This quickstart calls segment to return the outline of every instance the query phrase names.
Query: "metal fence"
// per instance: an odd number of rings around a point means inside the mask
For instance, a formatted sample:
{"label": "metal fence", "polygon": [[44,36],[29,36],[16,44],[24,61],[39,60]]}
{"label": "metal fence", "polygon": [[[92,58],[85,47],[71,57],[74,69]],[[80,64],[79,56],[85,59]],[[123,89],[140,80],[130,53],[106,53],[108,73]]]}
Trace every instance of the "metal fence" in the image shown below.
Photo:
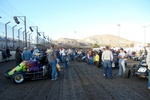
{"label": "metal fence", "polygon": [[[5,25],[5,24],[0,22],[0,50],[1,50],[5,47],[6,49],[7,45],[10,49],[10,50],[14,50],[18,47],[23,48],[25,47],[25,34],[24,34],[25,32],[21,30],[19,30],[19,29],[12,26],[7,25],[7,29]],[[44,47],[48,47],[50,43],[50,41],[46,38],[45,40],[42,36],[38,37],[38,43],[37,45],[37,40],[36,33],[33,32],[32,34],[30,33],[27,34],[27,47],[30,48],[36,45],[36,46],[39,45],[43,47],[44,45]],[[6,37],[7,35],[7,39]]]}

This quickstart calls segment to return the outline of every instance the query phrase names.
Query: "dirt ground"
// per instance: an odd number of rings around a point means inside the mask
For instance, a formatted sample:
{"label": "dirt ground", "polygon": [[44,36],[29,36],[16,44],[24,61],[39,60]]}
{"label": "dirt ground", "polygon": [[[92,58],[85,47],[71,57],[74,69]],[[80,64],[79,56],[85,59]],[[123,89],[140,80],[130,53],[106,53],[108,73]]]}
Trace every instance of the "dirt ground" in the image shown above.
{"label": "dirt ground", "polygon": [[[113,69],[113,73],[114,77],[113,79],[105,79],[103,76],[103,72],[102,68],[97,68],[96,66],[92,65],[88,65],[84,62],[80,62],[74,61],[75,62],[70,62],[70,66],[69,69],[60,72],[60,74],[57,80],[53,81],[49,79],[40,80],[32,81],[27,81],[22,84],[17,85],[13,83],[10,79],[6,79],[3,74],[8,68],[12,68],[16,65],[14,61],[10,61],[8,62],[0,63],[0,100],[150,100],[150,90],[147,89],[147,84],[148,80],[146,79],[134,77],[131,76],[130,78],[117,77],[118,69]],[[137,61],[133,61],[129,60],[130,61],[127,61],[128,66],[130,66],[136,63],[137,63]]]}

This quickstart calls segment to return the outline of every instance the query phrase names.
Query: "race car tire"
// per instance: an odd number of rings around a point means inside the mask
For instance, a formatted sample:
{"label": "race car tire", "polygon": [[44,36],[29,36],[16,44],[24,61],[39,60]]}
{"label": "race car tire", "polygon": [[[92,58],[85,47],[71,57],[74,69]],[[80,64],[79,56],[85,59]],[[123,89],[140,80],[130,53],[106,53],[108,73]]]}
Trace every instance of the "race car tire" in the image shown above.
{"label": "race car tire", "polygon": [[14,75],[12,76],[12,80],[15,84],[19,84],[23,83],[25,79],[25,75],[24,72],[18,72],[14,73]]}
{"label": "race car tire", "polygon": [[132,67],[131,65],[131,72],[132,76],[136,76],[135,72],[137,71],[137,65],[135,63]]}
{"label": "race car tire", "polygon": [[130,78],[130,69],[126,68],[124,75],[125,78]]}

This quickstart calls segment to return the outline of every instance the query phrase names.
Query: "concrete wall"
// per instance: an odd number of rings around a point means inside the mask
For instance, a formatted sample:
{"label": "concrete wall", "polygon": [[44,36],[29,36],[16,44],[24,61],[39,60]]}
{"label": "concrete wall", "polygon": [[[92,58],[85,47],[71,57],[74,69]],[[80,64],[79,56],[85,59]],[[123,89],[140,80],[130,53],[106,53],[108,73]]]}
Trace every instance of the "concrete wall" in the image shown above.
{"label": "concrete wall", "polygon": [[[14,60],[15,58],[15,51],[10,51],[10,52],[12,56],[11,55],[10,60]],[[0,62],[1,62],[5,61],[2,59],[2,51],[0,51]]]}

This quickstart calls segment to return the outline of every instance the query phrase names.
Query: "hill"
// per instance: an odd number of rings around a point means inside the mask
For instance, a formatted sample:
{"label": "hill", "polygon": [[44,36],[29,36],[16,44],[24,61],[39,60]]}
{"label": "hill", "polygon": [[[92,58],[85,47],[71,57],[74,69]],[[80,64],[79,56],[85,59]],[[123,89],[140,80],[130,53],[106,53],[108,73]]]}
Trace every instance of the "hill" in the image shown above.
{"label": "hill", "polygon": [[81,39],[75,39],[65,38],[61,38],[57,40],[53,41],[56,45],[60,46],[69,47],[67,46],[72,47],[91,47],[95,44],[97,44],[101,46],[110,45],[108,46],[117,47],[126,47],[133,46],[134,42],[135,41],[131,41],[127,39],[112,35],[108,34],[104,34],[106,35],[96,35],[88,37]]}

